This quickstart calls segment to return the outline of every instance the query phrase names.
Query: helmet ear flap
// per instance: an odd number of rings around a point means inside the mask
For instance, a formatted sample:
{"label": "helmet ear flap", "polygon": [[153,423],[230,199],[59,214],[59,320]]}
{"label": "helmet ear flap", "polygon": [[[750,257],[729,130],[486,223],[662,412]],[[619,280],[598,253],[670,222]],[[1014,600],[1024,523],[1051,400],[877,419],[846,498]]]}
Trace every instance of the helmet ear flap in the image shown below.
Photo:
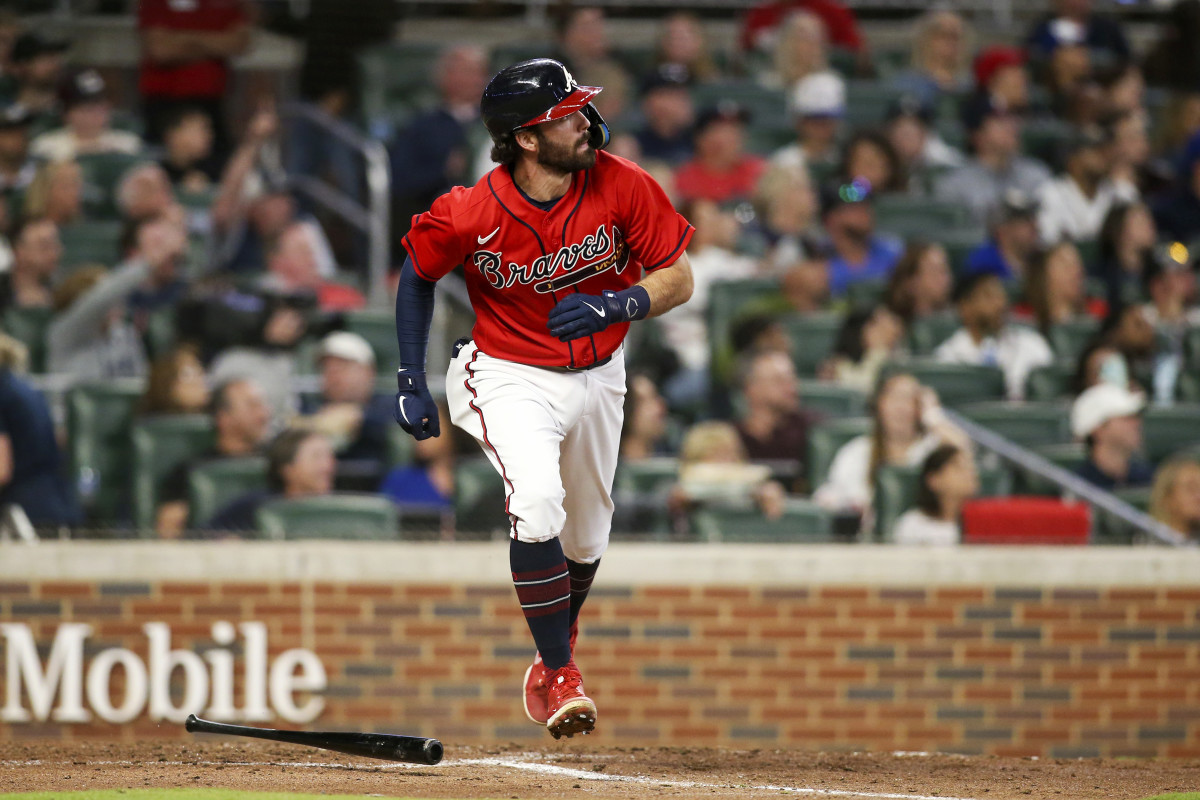
{"label": "helmet ear flap", "polygon": [[595,150],[605,149],[611,140],[611,134],[610,129],[600,113],[592,103],[588,103],[581,111],[589,122],[589,144]]}

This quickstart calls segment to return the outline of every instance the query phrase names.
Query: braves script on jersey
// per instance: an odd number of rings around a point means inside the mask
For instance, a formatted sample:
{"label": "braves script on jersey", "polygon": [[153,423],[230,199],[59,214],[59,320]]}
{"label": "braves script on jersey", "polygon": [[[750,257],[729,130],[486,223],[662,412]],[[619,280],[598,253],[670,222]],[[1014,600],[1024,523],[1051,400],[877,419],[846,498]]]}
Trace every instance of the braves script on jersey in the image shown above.
{"label": "braves script on jersey", "polygon": [[548,212],[537,207],[515,186],[508,168],[497,167],[472,188],[458,187],[437,199],[427,213],[417,215],[403,243],[419,276],[433,282],[461,264],[465,267],[467,285],[477,318],[472,337],[482,351],[494,357],[532,365],[583,367],[612,355],[624,339],[629,323],[613,325],[593,336],[564,343],[548,334],[548,313],[567,292],[599,294],[604,290],[620,291],[636,284],[646,272],[671,265],[683,254],[694,230],[672,207],[665,193],[646,172],[631,162],[601,151],[593,168],[575,173],[570,189]]}

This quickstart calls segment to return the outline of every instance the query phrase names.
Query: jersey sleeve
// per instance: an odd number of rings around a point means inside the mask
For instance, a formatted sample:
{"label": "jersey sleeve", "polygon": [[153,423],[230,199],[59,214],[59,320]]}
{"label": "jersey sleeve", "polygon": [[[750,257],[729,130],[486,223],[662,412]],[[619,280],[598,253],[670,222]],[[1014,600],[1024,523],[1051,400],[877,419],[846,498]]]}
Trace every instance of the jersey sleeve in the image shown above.
{"label": "jersey sleeve", "polygon": [[164,0],[142,0],[138,4],[138,27],[144,29],[148,28],[165,27],[169,25],[169,10]]}
{"label": "jersey sleeve", "polygon": [[463,189],[457,188],[435,200],[429,211],[415,216],[410,230],[401,242],[411,258],[417,274],[427,281],[436,281],[462,263],[467,255],[454,222],[456,208]]}
{"label": "jersey sleeve", "polygon": [[645,170],[633,164],[628,164],[629,173],[624,183],[629,198],[624,223],[625,241],[647,272],[671,265],[682,255],[691,239],[694,229],[673,207],[664,190]]}

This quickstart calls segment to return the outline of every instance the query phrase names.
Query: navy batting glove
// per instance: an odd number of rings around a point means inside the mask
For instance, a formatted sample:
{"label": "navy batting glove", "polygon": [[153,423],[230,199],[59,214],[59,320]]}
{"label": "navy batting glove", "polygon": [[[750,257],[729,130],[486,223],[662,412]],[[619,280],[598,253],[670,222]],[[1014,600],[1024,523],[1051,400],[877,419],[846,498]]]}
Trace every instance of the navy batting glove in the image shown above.
{"label": "navy batting glove", "polygon": [[393,411],[395,419],[401,427],[418,441],[440,436],[440,423],[437,405],[427,387],[425,372],[400,370],[397,371],[398,391]]}
{"label": "navy batting glove", "polygon": [[649,311],[649,295],[643,287],[635,286],[623,292],[604,291],[601,295],[571,294],[560,301],[551,311],[548,318],[548,326],[552,335],[564,342],[589,336],[601,331],[610,325],[643,318]]}

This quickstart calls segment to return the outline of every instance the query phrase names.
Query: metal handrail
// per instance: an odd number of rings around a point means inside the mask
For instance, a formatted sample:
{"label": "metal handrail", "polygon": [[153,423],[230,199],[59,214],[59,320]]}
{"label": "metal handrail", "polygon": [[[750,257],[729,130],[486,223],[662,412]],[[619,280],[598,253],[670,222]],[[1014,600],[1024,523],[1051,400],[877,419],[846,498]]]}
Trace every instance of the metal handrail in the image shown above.
{"label": "metal handrail", "polygon": [[364,160],[367,189],[366,204],[334,187],[306,176],[289,176],[289,183],[366,234],[368,242],[368,302],[374,308],[386,308],[389,300],[386,285],[386,277],[390,264],[390,166],[387,151],[383,144],[364,135],[350,125],[308,104],[287,102],[279,110],[281,118],[301,118],[317,126],[327,133],[358,152]]}
{"label": "metal handrail", "polygon": [[952,410],[947,409],[945,413],[952,422],[963,430],[974,442],[1013,464],[1052,482],[1095,507],[1099,508],[1147,534],[1159,543],[1178,547],[1193,546],[1197,544],[1175,530],[1119,498],[1023,447]]}

